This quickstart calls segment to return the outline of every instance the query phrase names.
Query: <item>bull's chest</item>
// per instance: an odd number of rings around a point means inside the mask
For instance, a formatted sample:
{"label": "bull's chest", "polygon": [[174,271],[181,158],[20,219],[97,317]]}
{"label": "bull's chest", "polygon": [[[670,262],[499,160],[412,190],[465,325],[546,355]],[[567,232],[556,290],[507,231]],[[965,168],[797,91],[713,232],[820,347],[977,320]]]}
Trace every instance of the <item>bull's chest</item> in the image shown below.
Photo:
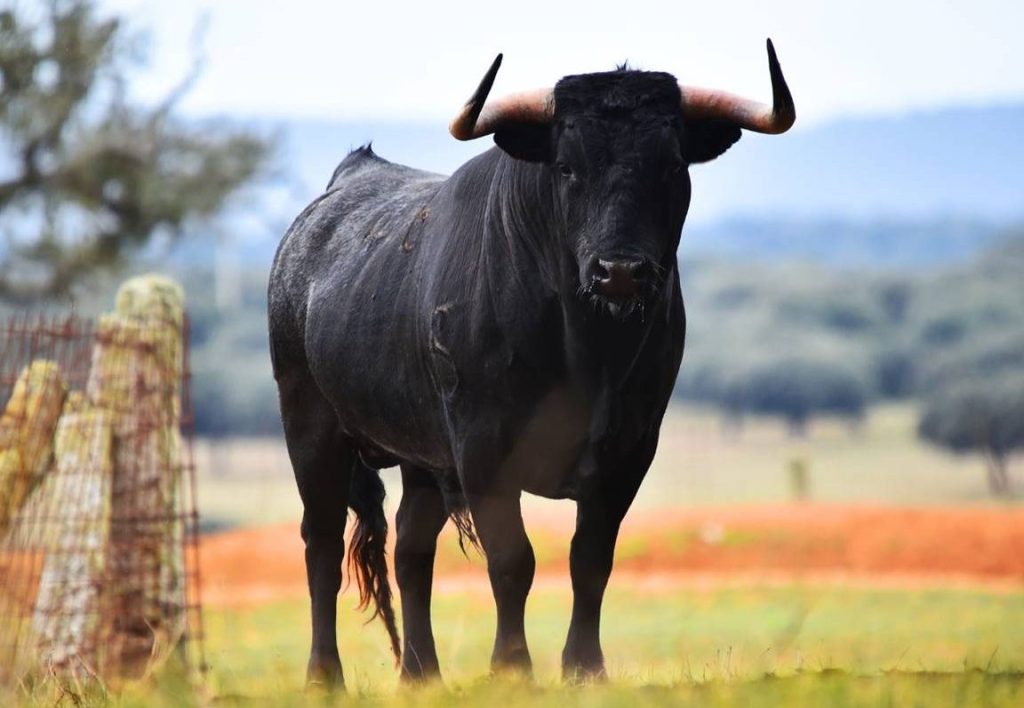
{"label": "bull's chest", "polygon": [[506,479],[517,479],[522,490],[549,498],[575,497],[580,457],[588,444],[591,416],[591,407],[582,392],[567,384],[560,384],[547,391],[517,427],[507,453],[500,466],[500,473]]}

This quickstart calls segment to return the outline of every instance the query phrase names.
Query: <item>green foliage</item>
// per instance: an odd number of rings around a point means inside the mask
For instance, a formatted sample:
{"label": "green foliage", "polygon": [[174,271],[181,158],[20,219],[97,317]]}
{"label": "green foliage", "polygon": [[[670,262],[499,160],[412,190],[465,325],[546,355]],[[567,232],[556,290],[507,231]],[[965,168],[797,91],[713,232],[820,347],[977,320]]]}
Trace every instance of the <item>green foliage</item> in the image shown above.
{"label": "green foliage", "polygon": [[1024,449],[1024,370],[1019,369],[1008,374],[986,378],[969,378],[943,388],[927,399],[918,426],[919,436],[936,444],[957,452],[977,451],[987,455],[990,492],[997,496],[1006,496],[1010,494],[1009,480],[1006,469],[1006,459],[1012,451]]}
{"label": "green foliage", "polygon": [[216,125],[187,125],[173,116],[173,109],[195,74],[156,107],[133,105],[124,90],[134,58],[131,39],[117,18],[99,17],[93,0],[49,0],[37,8],[23,2],[0,12],[0,138],[5,153],[0,158],[12,168],[0,183],[0,210],[6,227],[0,232],[0,297],[19,298],[63,295],[97,269],[112,268],[158,233],[175,236],[191,221],[216,215],[230,195],[261,172],[269,146],[256,135]]}
{"label": "green foliage", "polygon": [[829,414],[858,419],[864,414],[866,398],[863,384],[855,375],[843,369],[842,365],[824,361],[802,361],[796,358],[783,357],[765,364],[759,365],[735,378],[725,393],[725,406],[734,416],[749,412],[783,416],[796,431],[801,429],[813,414]]}
{"label": "green foliage", "polygon": [[1024,330],[1013,328],[1004,331],[999,326],[993,330],[969,339],[958,346],[946,348],[937,347],[930,356],[923,357],[917,368],[917,389],[926,396],[965,379],[986,379],[1024,372]]}
{"label": "green foliage", "polygon": [[948,387],[928,400],[919,424],[919,432],[926,439],[958,452],[985,450],[1001,456],[1024,447],[1024,376],[1019,375],[999,377],[984,381],[970,380]]}
{"label": "green foliage", "polygon": [[798,427],[808,416],[829,413],[856,417],[870,399],[926,396],[956,381],[1024,371],[1024,289],[1020,285],[1024,267],[1024,234],[1017,234],[971,262],[930,272],[887,273],[842,271],[809,264],[776,264],[702,260],[680,264],[689,319],[686,353],[677,393],[684,398],[712,403],[733,414],[749,411],[781,415]]}
{"label": "green foliage", "polygon": [[225,309],[218,306],[212,273],[208,269],[192,268],[182,276],[188,294],[192,351],[193,397],[196,433],[209,437],[222,437],[230,435],[280,435],[281,429],[276,387],[271,371],[266,320],[266,274],[258,271],[243,274],[241,284],[243,295],[240,307]]}

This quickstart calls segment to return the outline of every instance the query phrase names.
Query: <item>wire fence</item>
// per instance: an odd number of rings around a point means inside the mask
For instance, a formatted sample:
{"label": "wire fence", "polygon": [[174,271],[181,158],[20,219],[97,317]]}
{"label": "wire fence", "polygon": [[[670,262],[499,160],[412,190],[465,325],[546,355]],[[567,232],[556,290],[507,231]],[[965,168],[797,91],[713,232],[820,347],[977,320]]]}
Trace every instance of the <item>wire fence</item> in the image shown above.
{"label": "wire fence", "polygon": [[171,657],[179,658],[189,670],[204,671],[195,472],[192,449],[192,408],[189,390],[188,324],[179,307],[133,318],[114,313],[92,320],[69,316],[17,316],[0,325],[0,424],[0,684],[12,684],[34,675],[61,675],[110,681],[141,677]]}

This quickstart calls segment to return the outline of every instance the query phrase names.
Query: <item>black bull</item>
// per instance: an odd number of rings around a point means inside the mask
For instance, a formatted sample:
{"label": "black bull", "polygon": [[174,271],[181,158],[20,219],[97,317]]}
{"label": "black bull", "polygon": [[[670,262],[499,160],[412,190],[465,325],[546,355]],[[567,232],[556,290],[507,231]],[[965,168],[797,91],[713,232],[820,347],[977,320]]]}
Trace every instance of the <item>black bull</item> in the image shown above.
{"label": "black bull", "polygon": [[[686,323],[675,255],[691,194],[687,165],[715,158],[739,138],[741,128],[780,133],[793,123],[792,102],[769,44],[775,104],[771,110],[729,95],[680,87],[669,74],[624,70],[564,78],[553,91],[520,94],[484,106],[498,62],[451,128],[461,140],[493,132],[499,146],[471,160],[448,178],[386,162],[366,147],[352,152],[338,167],[327,188],[295,221],[276,254],[269,287],[270,342],[287,443],[304,509],[302,528],[314,626],[308,678],[329,683],[342,682],[335,625],[347,508],[358,517],[348,559],[366,607],[372,599],[387,628],[405,680],[437,676],[439,671],[429,616],[436,537],[450,517],[466,539],[483,547],[498,612],[492,669],[530,670],[523,614],[536,563],[520,514],[521,492],[577,501],[577,523],[569,554],[574,605],[562,662],[567,679],[604,675],[598,625],[618,529],[654,456],[661,424],[682,356]],[[385,559],[384,491],[377,469],[400,464],[403,492],[397,516],[396,573],[402,604],[403,640],[400,652]]]}

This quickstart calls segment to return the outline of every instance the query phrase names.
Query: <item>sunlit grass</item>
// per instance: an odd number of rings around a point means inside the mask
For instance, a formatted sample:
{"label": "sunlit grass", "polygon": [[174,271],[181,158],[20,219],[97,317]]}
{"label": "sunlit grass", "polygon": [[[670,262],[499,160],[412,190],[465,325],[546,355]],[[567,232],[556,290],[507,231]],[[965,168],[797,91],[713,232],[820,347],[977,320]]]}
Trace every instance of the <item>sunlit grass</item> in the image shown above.
{"label": "sunlit grass", "polygon": [[[875,590],[806,585],[757,587],[667,588],[645,591],[613,585],[607,599],[603,633],[611,679],[608,685],[568,688],[559,681],[559,656],[567,627],[570,598],[563,590],[536,589],[528,605],[527,630],[535,665],[534,683],[489,679],[488,665],[494,622],[490,594],[476,587],[435,597],[435,628],[445,684],[414,692],[401,690],[380,624],[364,625],[351,594],[342,596],[339,629],[349,692],[343,697],[321,697],[314,702],[442,706],[457,701],[471,705],[508,706],[763,705],[1007,705],[1024,703],[1024,645],[1018,630],[1024,623],[1023,594],[959,590]],[[302,685],[309,636],[306,602],[290,601],[242,609],[212,608],[206,612],[208,675],[200,690],[169,674],[109,699],[87,694],[82,705],[142,706],[215,704],[306,705],[312,700]],[[52,688],[19,697],[28,706],[56,705]],[[75,704],[66,696],[60,705]]]}
{"label": "sunlit grass", "polygon": [[[800,686],[793,678],[835,670],[857,685],[881,691],[890,672],[961,673],[967,668],[1010,673],[1024,668],[1024,645],[1017,630],[1024,622],[1024,595],[946,590],[906,591],[796,586],[641,592],[616,587],[609,592],[603,632],[613,695],[624,687],[659,686],[679,691],[744,692],[743,687],[769,676]],[[208,611],[210,682],[217,694],[271,697],[300,690],[307,648],[308,626],[305,603],[289,602],[242,610]],[[448,687],[463,691],[486,691],[477,685],[487,674],[493,627],[493,604],[485,592],[443,594],[435,600],[435,622],[439,655]],[[361,624],[361,616],[350,610],[341,612],[341,641],[349,687],[366,696],[387,697],[393,694],[398,681],[381,627]],[[538,687],[559,694],[559,656],[567,627],[570,599],[563,591],[543,590],[531,595],[527,623]],[[927,685],[912,677],[901,676],[900,685]],[[826,683],[843,682],[828,676]]]}
{"label": "sunlit grass", "polygon": [[176,676],[163,676],[112,699],[89,692],[78,694],[39,691],[25,704],[35,706],[70,705],[92,708],[115,706],[137,708],[220,705],[241,706],[383,706],[438,707],[456,705],[510,708],[542,706],[558,707],[711,706],[753,707],[804,706],[812,707],[879,706],[963,707],[968,706],[1018,707],[1024,697],[1021,674],[979,669],[950,673],[896,671],[876,676],[831,669],[781,677],[765,675],[750,679],[687,681],[672,684],[636,685],[620,682],[581,687],[568,687],[558,684],[534,684],[498,679],[485,679],[463,685],[448,686],[434,685],[382,695],[362,689],[332,695],[289,688],[258,697],[234,694],[208,695]]}

